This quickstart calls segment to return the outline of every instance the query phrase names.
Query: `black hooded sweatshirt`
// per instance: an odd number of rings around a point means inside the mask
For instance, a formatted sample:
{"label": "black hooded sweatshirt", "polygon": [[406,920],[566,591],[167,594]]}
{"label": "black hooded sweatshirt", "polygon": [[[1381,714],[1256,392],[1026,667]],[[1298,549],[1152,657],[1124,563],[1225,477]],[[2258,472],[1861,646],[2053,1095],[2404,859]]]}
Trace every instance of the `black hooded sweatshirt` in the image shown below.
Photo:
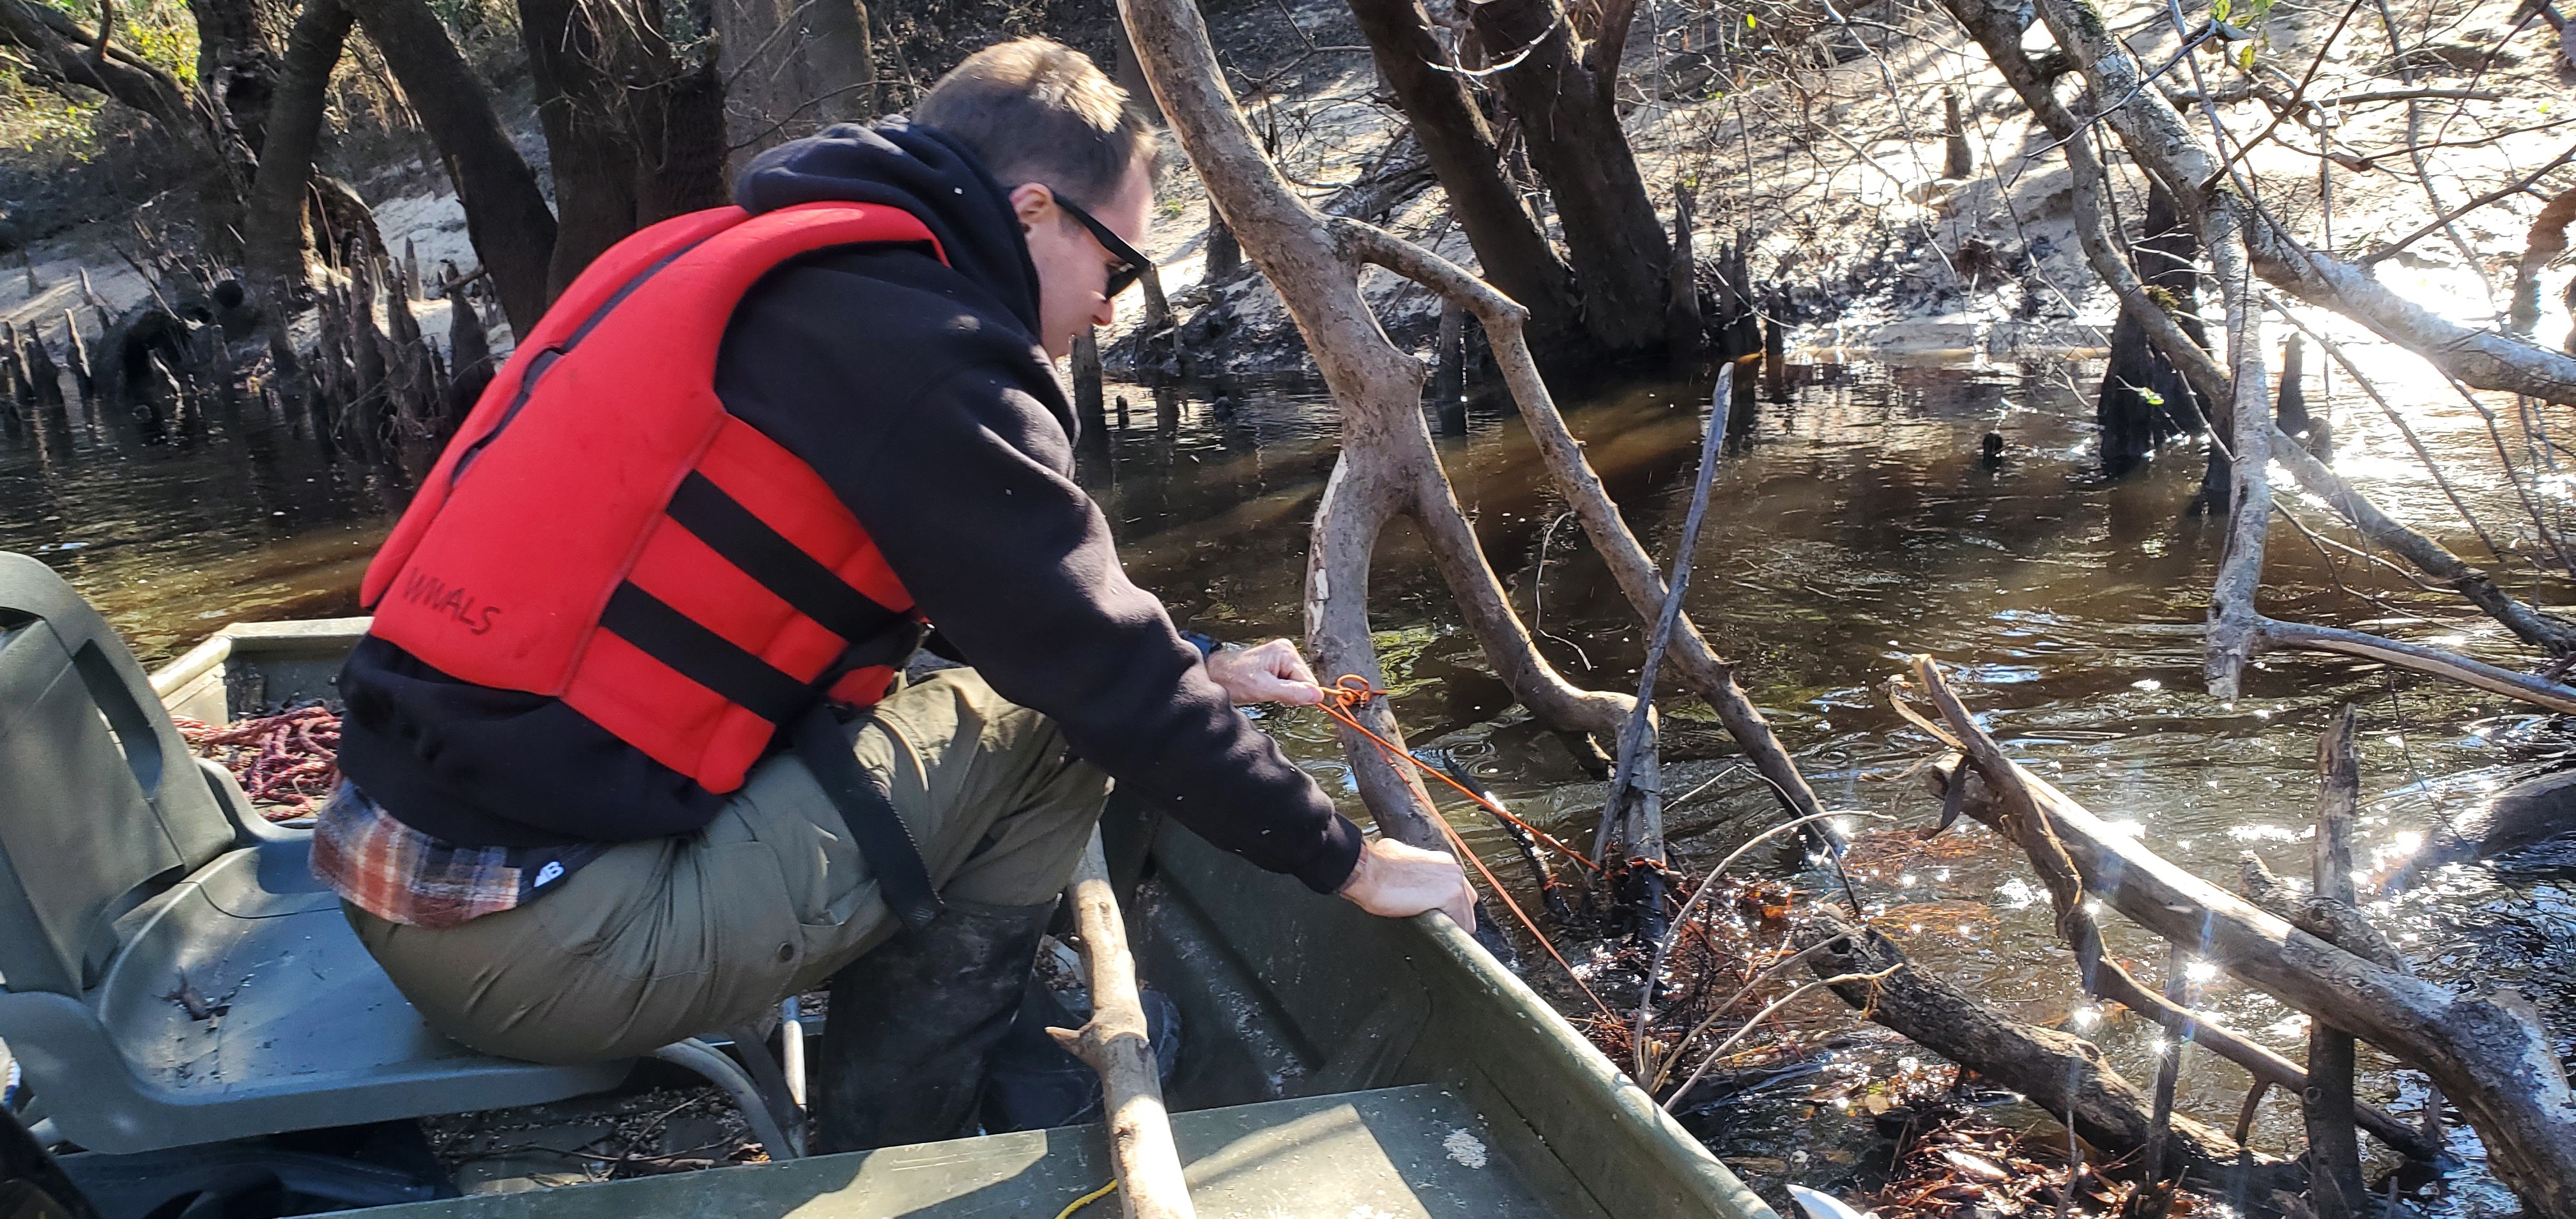
{"label": "black hooded sweatshirt", "polygon": [[[888,204],[917,215],[936,236],[947,263],[914,245],[839,247],[792,262],[758,282],[735,311],[719,353],[715,389],[728,410],[812,466],[856,516],[937,631],[1003,696],[1054,718],[1079,754],[1213,843],[1328,893],[1347,880],[1361,845],[1358,831],[1226,698],[1158,603],[1123,574],[1104,515],[1073,479],[1077,422],[1038,340],[1039,280],[1007,194],[967,149],[937,131],[896,122],[871,130],[845,124],[760,154],[736,183],[736,203],[754,213],[823,199]],[[706,824],[724,800],[625,744],[554,698],[460,683],[379,639],[364,640],[344,672],[343,770],[365,794],[404,824],[452,844],[512,848],[579,862],[598,844],[688,832]]]}

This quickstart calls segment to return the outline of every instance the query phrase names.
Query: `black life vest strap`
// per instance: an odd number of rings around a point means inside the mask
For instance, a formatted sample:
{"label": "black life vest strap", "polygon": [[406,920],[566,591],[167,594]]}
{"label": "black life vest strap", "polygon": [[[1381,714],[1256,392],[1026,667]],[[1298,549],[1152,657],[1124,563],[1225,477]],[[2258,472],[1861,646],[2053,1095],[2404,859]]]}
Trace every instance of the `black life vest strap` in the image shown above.
{"label": "black life vest strap", "polygon": [[782,728],[797,718],[818,697],[815,690],[628,581],[617,587],[600,616],[600,626],[687,678]]}
{"label": "black life vest strap", "polygon": [[911,623],[910,617],[876,602],[777,531],[703,474],[693,471],[685,477],[666,508],[668,515],[728,562],[852,646],[866,644]]}
{"label": "black life vest strap", "polygon": [[880,896],[908,929],[919,932],[944,909],[913,836],[894,808],[889,794],[858,761],[842,724],[828,705],[819,704],[794,724],[793,747],[837,810],[880,887]]}
{"label": "black life vest strap", "polygon": [[944,909],[914,839],[892,805],[890,796],[858,763],[836,715],[814,687],[801,683],[629,582],[612,594],[600,625],[686,677],[786,730],[792,745],[838,813],[880,886],[882,897],[906,927],[918,931]]}

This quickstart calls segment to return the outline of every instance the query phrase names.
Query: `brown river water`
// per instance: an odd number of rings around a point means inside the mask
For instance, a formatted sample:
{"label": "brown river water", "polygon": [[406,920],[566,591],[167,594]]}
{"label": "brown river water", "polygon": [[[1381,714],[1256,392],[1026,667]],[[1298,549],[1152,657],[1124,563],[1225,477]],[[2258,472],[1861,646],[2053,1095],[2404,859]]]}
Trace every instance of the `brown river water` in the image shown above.
{"label": "brown river water", "polygon": [[[2315,741],[2336,707],[2358,703],[2364,727],[2363,857],[2392,859],[2505,783],[2576,760],[2576,728],[2506,702],[2335,657],[2274,656],[2230,705],[2200,690],[2200,627],[2217,536],[2180,516],[2200,463],[2183,449],[2118,485],[2093,475],[2088,364],[1983,367],[1823,366],[1799,370],[1793,402],[1764,405],[1755,433],[1723,457],[1688,606],[1794,751],[1828,807],[1928,826],[1939,811],[1908,771],[1934,748],[1892,712],[1877,687],[1916,651],[1935,653],[2008,751],[2109,820],[2132,823],[2160,852],[2230,887],[2242,851],[2304,877],[2316,794]],[[352,614],[358,574],[408,493],[403,471],[340,454],[304,420],[216,409],[198,427],[155,443],[77,409],[0,434],[0,548],[32,553],[64,573],[118,625],[147,664],[170,658],[226,621]],[[1127,408],[1083,445],[1083,477],[1115,522],[1131,571],[1187,625],[1227,639],[1295,635],[1306,523],[1333,456],[1334,414],[1311,385],[1245,384],[1156,391],[1117,386]],[[1916,960],[2021,1016],[2095,1036],[2136,1081],[2154,1075],[2154,1029],[2083,1005],[2026,863],[1973,825],[1942,849],[1855,872],[1859,898],[1899,930]],[[1406,525],[1383,546],[1370,596],[1398,716],[1418,750],[1455,755],[1533,821],[1571,838],[1596,817],[1604,793],[1552,736],[1534,730],[1482,665]],[[1577,683],[1633,691],[1643,634],[1547,481],[1517,419],[1482,402],[1465,437],[1443,442],[1460,495],[1550,658]],[[2456,866],[2373,913],[2428,974],[2450,982],[2511,982],[2534,994],[2567,1057],[2576,1040],[2576,871],[2546,857]],[[1701,1088],[1683,1119],[1769,1194],[1790,1180],[1856,1196],[1887,1156],[1844,1086],[1897,1070],[1906,1048],[1864,1034],[1773,1076]],[[1667,560],[1693,476],[1707,385],[1638,383],[1569,396],[1572,426],[1647,545]],[[2317,548],[2284,523],[2273,530],[2263,605],[2275,617],[2378,630],[2518,662],[2495,626],[2451,600]],[[1781,815],[1703,706],[1668,701],[1667,792],[1708,788],[1670,816],[1680,862],[1705,865]],[[2374,406],[2334,398],[2342,471],[2400,517],[2486,558]],[[2508,540],[2530,530],[2477,415],[2428,393],[2414,423],[2479,516]],[[2253,990],[2212,977],[2195,999],[2230,1026],[2300,1058],[2304,1021]],[[1301,711],[1260,717],[1327,789],[1357,804],[1323,718]],[[2186,1052],[2180,1108],[2231,1126],[2246,1077],[2206,1053]],[[2460,1134],[2439,1215],[2506,1215],[2515,1205],[2479,1168],[2475,1139]],[[2404,1114],[2421,1108],[2423,1083],[2365,1050],[2364,1094]],[[2259,1144],[2293,1152],[2301,1141],[2296,1104],[2275,1095],[2256,1129]],[[2163,946],[2114,927],[2114,949],[2151,979],[2164,969]],[[1501,867],[1509,847],[1490,826],[1457,817],[1473,844]],[[2285,495],[2291,513],[2326,533],[2324,506]],[[2567,483],[2541,484],[2543,510],[2567,512]],[[1999,466],[1977,456],[1988,431],[2009,443]],[[2492,566],[2533,596],[2528,563]],[[2569,600],[2562,582],[2535,590],[2545,603]]]}

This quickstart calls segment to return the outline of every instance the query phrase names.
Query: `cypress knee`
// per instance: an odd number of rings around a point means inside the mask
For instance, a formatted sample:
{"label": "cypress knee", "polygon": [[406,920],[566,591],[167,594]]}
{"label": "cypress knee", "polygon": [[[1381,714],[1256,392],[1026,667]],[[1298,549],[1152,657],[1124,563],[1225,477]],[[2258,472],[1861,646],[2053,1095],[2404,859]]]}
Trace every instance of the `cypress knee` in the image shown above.
{"label": "cypress knee", "polygon": [[2303,438],[2312,425],[2305,401],[2303,383],[2304,337],[2294,332],[2287,340],[2284,348],[2276,417],[2276,424],[2281,431],[2295,438]]}
{"label": "cypress knee", "polygon": [[67,358],[77,394],[86,402],[94,393],[95,385],[91,360],[74,312],[67,309],[64,313],[67,335]]}
{"label": "cypress knee", "polygon": [[25,348],[26,374],[32,383],[31,390],[34,403],[43,406],[59,407],[64,405],[60,371],[52,358],[39,329],[31,324],[28,329],[28,341]]}
{"label": "cypress knee", "polygon": [[1668,274],[1667,341],[1670,354],[1677,362],[1695,359],[1706,346],[1706,329],[1700,306],[1694,248],[1692,202],[1687,188],[1676,190],[1676,208]]}
{"label": "cypress knee", "polygon": [[1974,173],[1973,153],[1966,137],[1961,95],[1954,88],[1944,92],[1946,149],[1944,178],[1963,181]]}

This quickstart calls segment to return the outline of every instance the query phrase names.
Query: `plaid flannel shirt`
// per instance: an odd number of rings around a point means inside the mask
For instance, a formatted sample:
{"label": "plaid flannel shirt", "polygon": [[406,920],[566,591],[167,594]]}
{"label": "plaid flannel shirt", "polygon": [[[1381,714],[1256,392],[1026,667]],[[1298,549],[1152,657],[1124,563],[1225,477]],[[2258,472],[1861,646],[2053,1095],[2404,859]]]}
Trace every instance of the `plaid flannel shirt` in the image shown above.
{"label": "plaid flannel shirt", "polygon": [[538,848],[465,847],[448,844],[403,824],[350,784],[343,781],[316,817],[311,852],[312,872],[348,902],[387,922],[439,929],[523,905],[605,851],[605,843]]}

